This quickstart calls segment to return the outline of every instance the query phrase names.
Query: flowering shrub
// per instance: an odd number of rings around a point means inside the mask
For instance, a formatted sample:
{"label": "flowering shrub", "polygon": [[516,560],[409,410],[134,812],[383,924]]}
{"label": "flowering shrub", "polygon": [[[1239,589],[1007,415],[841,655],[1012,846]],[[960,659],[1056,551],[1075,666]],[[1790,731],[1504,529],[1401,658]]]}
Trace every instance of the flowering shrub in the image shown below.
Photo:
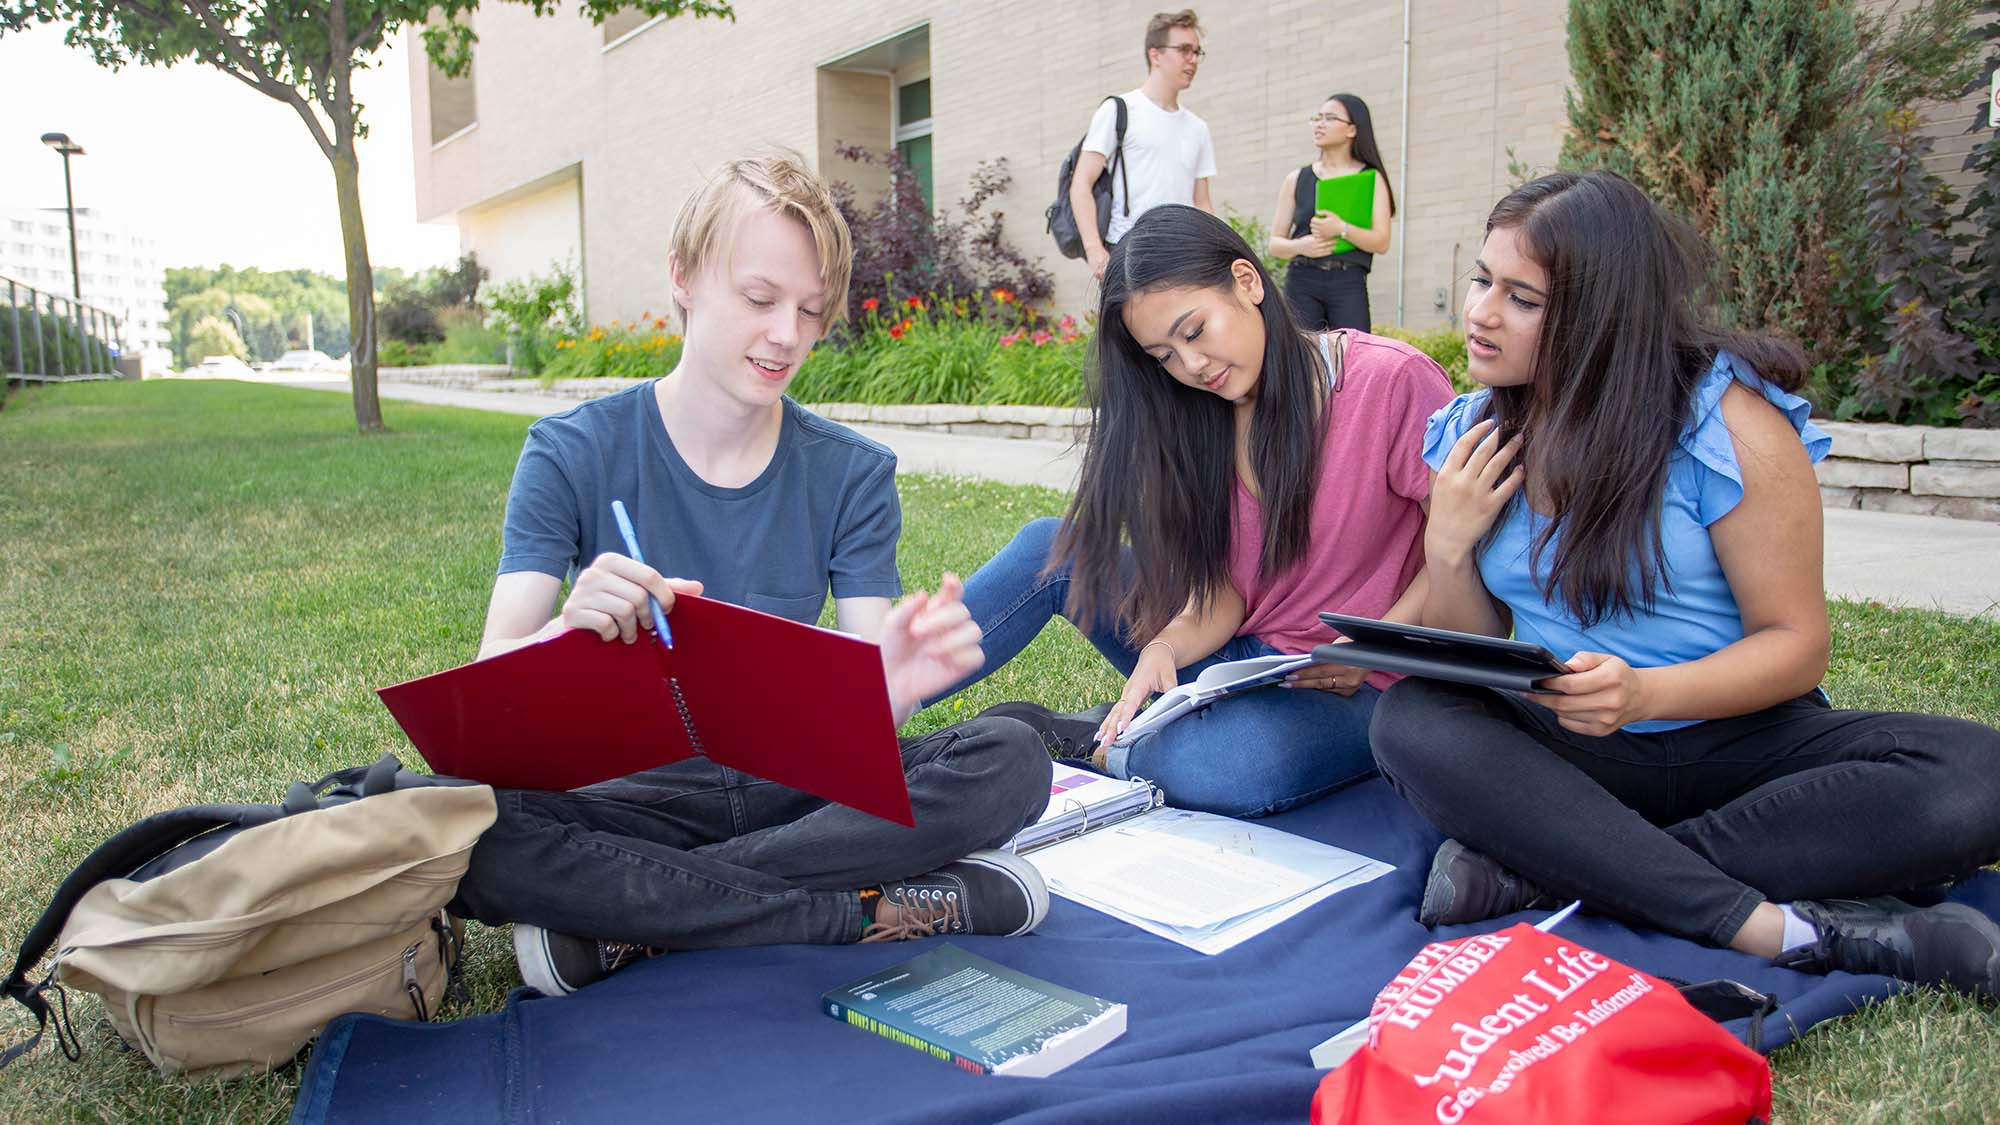
{"label": "flowering shrub", "polygon": [[639,322],[625,326],[615,319],[607,326],[595,325],[582,334],[557,340],[542,373],[546,377],[650,377],[668,374],[678,362],[682,351],[682,336],[668,331],[668,320],[644,312]]}
{"label": "flowering shrub", "polygon": [[960,298],[930,293],[904,296],[891,304],[873,296],[859,301],[860,312],[843,337],[813,351],[790,388],[791,396],[802,402],[939,403],[1074,405],[1081,401],[1086,340],[1073,316],[1051,323],[1003,286]]}
{"label": "flowering shrub", "polygon": [[[928,210],[915,175],[896,153],[878,154],[856,146],[842,146],[836,152],[852,163],[886,166],[890,176],[889,188],[880,199],[865,207],[850,184],[836,181],[832,186],[835,201],[853,236],[854,258],[848,312],[852,323],[843,336],[860,327],[861,314],[886,305],[937,314],[941,305],[962,307],[966,316],[1010,313],[1007,303],[1030,304],[1047,299],[1055,289],[1052,275],[1005,239],[1002,227],[1005,212],[987,207],[1011,185],[1005,159],[982,162],[970,177],[970,195],[959,200],[955,212]],[[1008,302],[991,301],[994,292],[1008,293]],[[986,295],[975,303],[971,295]]]}

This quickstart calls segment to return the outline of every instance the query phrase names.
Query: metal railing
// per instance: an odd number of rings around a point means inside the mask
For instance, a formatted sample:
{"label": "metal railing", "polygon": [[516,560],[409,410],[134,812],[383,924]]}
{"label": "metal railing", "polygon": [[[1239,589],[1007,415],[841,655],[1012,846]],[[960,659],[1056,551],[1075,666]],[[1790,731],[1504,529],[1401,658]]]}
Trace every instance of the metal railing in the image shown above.
{"label": "metal railing", "polygon": [[7,298],[5,307],[0,309],[0,372],[8,380],[44,381],[117,376],[119,319],[109,311],[8,278],[0,277]]}

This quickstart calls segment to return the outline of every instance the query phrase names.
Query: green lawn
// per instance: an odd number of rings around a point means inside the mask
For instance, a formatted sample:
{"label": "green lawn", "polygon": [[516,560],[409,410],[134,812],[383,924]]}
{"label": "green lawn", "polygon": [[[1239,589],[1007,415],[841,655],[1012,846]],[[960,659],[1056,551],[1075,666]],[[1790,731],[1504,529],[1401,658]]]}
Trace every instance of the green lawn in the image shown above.
{"label": "green lawn", "polygon": [[[0,413],[0,836],[10,860],[0,878],[0,929],[10,953],[61,877],[102,838],[149,811],[208,800],[273,800],[287,782],[407,748],[373,688],[462,661],[473,654],[498,543],[505,491],[527,418],[385,402],[390,432],[361,438],[344,397],[229,382],[68,385],[16,394]],[[1817,1033],[1775,1056],[1781,1118],[1790,1121],[1984,1120],[2000,1102],[2000,1025],[1991,1009],[1926,995],[1885,1005]],[[289,1111],[297,1071],[218,1084],[164,1078],[117,1044],[90,1002],[74,1003],[86,1056],[69,1065],[49,1045],[0,1076],[0,1119],[278,1121]],[[1838,603],[1831,689],[1845,705],[1921,708],[2000,722],[2000,625]],[[927,585],[944,566],[969,572],[1029,517],[1059,512],[1061,497],[1046,490],[930,478],[904,478],[904,581]],[[1065,708],[1108,698],[1117,681],[1070,631],[1053,628],[1007,670],[914,724],[931,728],[1005,698],[1032,698]],[[495,1008],[515,981],[505,933],[473,926],[470,1005],[447,1006],[447,1017]],[[31,1026],[17,1005],[0,1017],[0,1042],[13,1042]]]}

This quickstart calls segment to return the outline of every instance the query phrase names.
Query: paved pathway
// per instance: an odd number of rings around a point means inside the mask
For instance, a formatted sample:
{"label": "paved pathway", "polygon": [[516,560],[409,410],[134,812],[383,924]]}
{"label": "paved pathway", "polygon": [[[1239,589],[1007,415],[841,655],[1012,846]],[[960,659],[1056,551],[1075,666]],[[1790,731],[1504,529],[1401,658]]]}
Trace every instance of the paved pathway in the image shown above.
{"label": "paved pathway", "polygon": [[[1944,518],[1829,508],[1825,513],[1826,543],[1825,578],[1829,595],[2000,618],[2000,524]],[[965,436],[884,427],[858,426],[857,430],[897,451],[900,471],[968,475],[1014,483],[1066,489],[1074,485],[1078,451],[1061,442]],[[382,398],[541,416],[577,406],[576,400],[518,392],[483,392],[383,382],[379,387]],[[346,392],[346,379],[267,378],[262,381],[297,387]]]}

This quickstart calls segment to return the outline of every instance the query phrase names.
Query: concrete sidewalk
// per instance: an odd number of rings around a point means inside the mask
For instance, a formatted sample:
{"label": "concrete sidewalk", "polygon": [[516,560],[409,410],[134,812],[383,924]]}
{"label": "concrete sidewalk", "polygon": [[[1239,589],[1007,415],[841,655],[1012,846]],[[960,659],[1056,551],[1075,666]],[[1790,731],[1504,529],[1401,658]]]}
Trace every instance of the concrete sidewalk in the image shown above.
{"label": "concrete sidewalk", "polygon": [[[2000,618],[2000,524],[1846,509],[1825,510],[1825,581],[1829,596]],[[900,472],[955,474],[1066,490],[1074,485],[1080,452],[1065,443],[956,435],[886,427],[856,426],[857,430],[897,452]],[[378,389],[383,399],[541,416],[573,408],[577,400],[518,392],[494,393],[383,382]],[[347,393],[346,379],[266,378],[261,381],[279,385]]]}

